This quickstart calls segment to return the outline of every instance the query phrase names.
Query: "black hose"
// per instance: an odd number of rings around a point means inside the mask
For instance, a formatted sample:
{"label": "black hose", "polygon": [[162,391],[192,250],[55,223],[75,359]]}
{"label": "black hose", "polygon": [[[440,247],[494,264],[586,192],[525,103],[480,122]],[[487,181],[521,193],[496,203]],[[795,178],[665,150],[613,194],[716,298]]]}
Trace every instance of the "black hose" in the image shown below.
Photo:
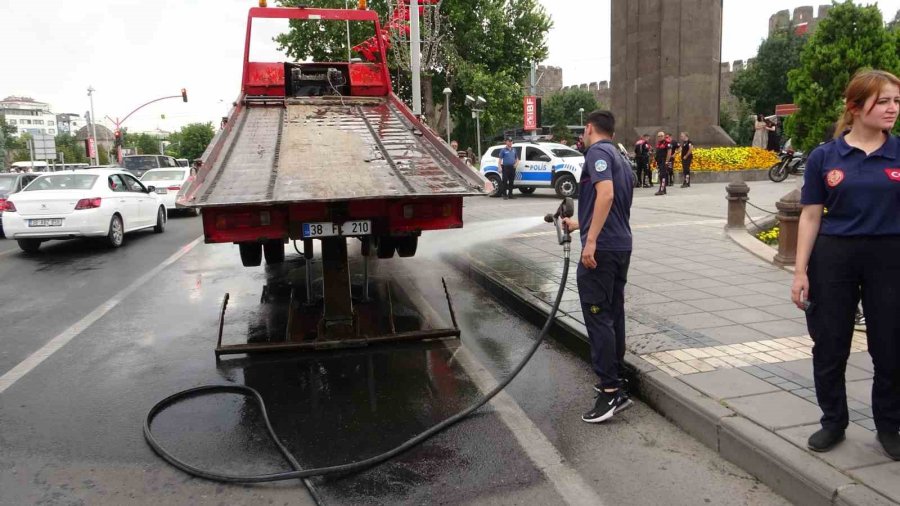
{"label": "black hose", "polygon": [[[303,470],[298,462],[276,435],[272,426],[262,397],[255,389],[246,386],[234,385],[217,385],[201,386],[176,393],[157,403],[147,414],[143,427],[143,434],[146,441],[157,454],[171,465],[193,476],[223,483],[252,483],[302,479],[313,494],[313,489],[306,479],[310,477],[348,473],[365,469],[388,460],[414,447],[462,420],[488,402],[508,385],[524,368],[548,335],[566,287],[569,265],[569,256],[567,247],[559,290],[551,311],[538,337],[526,355],[509,376],[468,408],[432,427],[391,450],[357,462],[326,467]],[[175,457],[160,444],[152,434],[151,425],[156,416],[171,405],[188,398],[217,393],[234,393],[252,397],[258,405],[270,437],[286,460],[290,463],[294,470],[269,474],[255,475],[230,475],[207,471],[182,461]]]}

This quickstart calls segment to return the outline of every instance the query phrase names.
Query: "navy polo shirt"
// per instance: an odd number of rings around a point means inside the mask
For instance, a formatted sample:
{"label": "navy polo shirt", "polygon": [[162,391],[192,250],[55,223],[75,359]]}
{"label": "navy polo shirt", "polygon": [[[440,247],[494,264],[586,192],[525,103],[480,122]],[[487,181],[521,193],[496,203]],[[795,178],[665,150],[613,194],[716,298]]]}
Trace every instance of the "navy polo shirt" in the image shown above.
{"label": "navy polo shirt", "polygon": [[505,147],[501,150],[499,158],[502,160],[502,165],[515,165],[517,160],[517,154],[515,148],[507,148]]}
{"label": "navy polo shirt", "polygon": [[594,143],[589,147],[585,155],[585,161],[581,174],[578,210],[578,219],[580,226],[582,243],[584,247],[590,227],[596,199],[595,183],[603,181],[613,181],[614,199],[609,214],[597,240],[597,251],[632,251],[632,235],[629,221],[633,195],[634,177],[630,167],[612,142],[605,140]]}
{"label": "navy polo shirt", "polygon": [[801,199],[803,205],[824,205],[828,212],[822,218],[820,234],[840,236],[867,236],[900,235],[900,140],[895,136],[889,136],[883,146],[868,156],[862,150],[847,145],[843,135],[814,149],[808,158]]}

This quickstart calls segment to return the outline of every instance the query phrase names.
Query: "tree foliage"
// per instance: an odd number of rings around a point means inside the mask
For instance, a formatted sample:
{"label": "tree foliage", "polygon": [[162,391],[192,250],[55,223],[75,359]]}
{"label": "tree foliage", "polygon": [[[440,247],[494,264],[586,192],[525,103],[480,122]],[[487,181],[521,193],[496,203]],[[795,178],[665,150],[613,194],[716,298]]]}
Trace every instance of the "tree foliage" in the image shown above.
{"label": "tree foliage", "polygon": [[[78,140],[71,134],[62,133],[56,136],[55,140],[58,159],[60,162],[64,159],[66,163],[89,163],[88,159],[86,156],[84,142]],[[104,151],[99,149],[101,153]]]}
{"label": "tree foliage", "polygon": [[900,67],[900,54],[897,47],[898,37],[886,29],[879,8],[875,5],[861,7],[848,0],[834,5],[802,51],[801,66],[789,73],[788,86],[800,110],[790,124],[788,133],[794,140],[794,144],[805,150],[812,148],[822,141],[827,129],[838,119],[843,109],[843,93],[852,76],[860,69],[869,67],[886,70],[896,74]]}
{"label": "tree foliage", "polygon": [[583,108],[584,116],[601,107],[601,105],[589,90],[573,88],[556,93],[542,101],[542,120],[545,125],[582,125],[582,114],[578,111]]}
{"label": "tree foliage", "polygon": [[136,154],[160,154],[160,141],[166,140],[157,136],[146,133],[130,133],[124,128],[122,129],[123,137],[123,143],[124,147],[134,149]]}
{"label": "tree foliage", "polygon": [[193,123],[182,127],[180,131],[170,135],[168,140],[171,144],[168,146],[167,153],[177,158],[185,158],[189,160],[193,160],[201,156],[215,135],[215,131],[211,123]]}
{"label": "tree foliage", "polygon": [[[463,148],[475,143],[475,122],[464,102],[466,95],[481,96],[488,100],[487,110],[481,117],[483,139],[486,132],[494,133],[505,128],[522,124],[522,84],[530,70],[530,63],[543,61],[548,55],[546,35],[553,23],[537,0],[455,0],[441,2],[441,59],[431,59],[431,65],[423,70],[423,95],[426,111],[429,103],[444,103],[443,89],[448,86],[452,91],[450,108],[456,128],[454,134]],[[346,26],[342,23],[326,23],[296,21],[291,23],[289,32],[278,36],[274,39],[287,55],[297,60],[346,61]],[[409,69],[398,68],[389,57],[395,91],[403,100],[409,97]],[[280,4],[287,6],[303,4],[315,7],[344,7],[343,0],[280,0]],[[364,23],[351,23],[351,43],[355,44],[374,34]],[[383,25],[389,16],[387,0],[371,0],[368,7],[377,12]]]}
{"label": "tree foliage", "polygon": [[769,115],[773,113],[777,104],[793,103],[793,96],[788,88],[788,72],[799,67],[801,54],[808,37],[796,35],[793,29],[785,29],[773,34],[760,45],[755,62],[737,75],[731,86],[731,93],[749,107],[752,112]]}

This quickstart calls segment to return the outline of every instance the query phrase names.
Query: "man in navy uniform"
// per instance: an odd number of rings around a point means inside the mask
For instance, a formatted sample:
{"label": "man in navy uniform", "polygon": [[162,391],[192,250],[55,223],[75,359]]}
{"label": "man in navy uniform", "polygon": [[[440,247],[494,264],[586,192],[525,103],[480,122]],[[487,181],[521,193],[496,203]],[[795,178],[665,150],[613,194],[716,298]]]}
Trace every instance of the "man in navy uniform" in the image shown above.
{"label": "man in navy uniform", "polygon": [[654,195],[666,195],[666,187],[670,184],[668,168],[668,164],[673,154],[671,143],[667,139],[665,132],[659,131],[656,138],[657,142],[655,150],[655,157],[660,185],[658,191]]}
{"label": "man in navy uniform", "polygon": [[629,163],[612,142],[615,130],[615,118],[610,111],[599,110],[588,114],[584,137],[587,150],[581,177],[577,220],[569,219],[563,220],[570,230],[580,229],[583,249],[577,271],[577,284],[590,344],[593,369],[601,381],[593,387],[598,394],[594,407],[582,416],[583,421],[593,423],[605,421],[634,404],[623,390],[622,380],[625,346],[624,292],[632,248],[632,237],[629,220],[633,195],[634,177]]}
{"label": "man in navy uniform", "polygon": [[497,165],[501,167],[502,184],[500,192],[504,200],[509,199],[514,199],[513,192],[513,187],[515,179],[516,169],[519,159],[517,152],[513,147],[511,138],[507,138],[505,147],[500,152]]}
{"label": "man in navy uniform", "polygon": [[652,178],[649,165],[650,161],[650,153],[649,134],[643,134],[636,144],[634,149],[635,155],[635,160],[637,167],[637,175],[638,179],[637,184],[638,187],[649,188],[652,183]]}

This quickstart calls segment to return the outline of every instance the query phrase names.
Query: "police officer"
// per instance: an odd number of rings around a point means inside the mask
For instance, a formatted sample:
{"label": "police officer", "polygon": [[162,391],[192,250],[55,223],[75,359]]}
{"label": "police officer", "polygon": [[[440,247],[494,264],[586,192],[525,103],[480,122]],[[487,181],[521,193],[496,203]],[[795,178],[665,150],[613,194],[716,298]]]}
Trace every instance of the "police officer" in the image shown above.
{"label": "police officer", "polygon": [[654,195],[666,195],[666,189],[669,183],[668,162],[672,155],[672,149],[671,144],[667,141],[665,132],[661,131],[656,135],[655,159],[657,167],[660,187]]}
{"label": "police officer", "polygon": [[686,188],[690,187],[690,172],[693,155],[693,144],[687,132],[681,132],[680,137],[681,145],[680,156],[682,164],[683,178],[682,188]]}
{"label": "police officer", "polygon": [[861,296],[866,313],[868,347],[874,366],[872,406],[878,440],[891,458],[900,459],[900,315],[898,303],[900,299],[900,140],[890,134],[900,111],[900,79],[886,72],[872,70],[857,72],[845,91],[845,111],[835,139],[814,149],[808,159],[801,199],[804,207],[800,218],[796,269],[791,290],[792,301],[800,308],[805,308],[808,328],[813,341],[813,367],[817,399],[822,412],[821,428],[808,439],[808,447],[815,451],[828,451],[842,440],[849,421],[844,374],[850,350],[856,308]]}
{"label": "police officer", "polygon": [[515,179],[516,169],[519,159],[517,152],[512,145],[512,140],[506,137],[505,147],[501,149],[498,160],[498,164],[501,168],[502,184],[500,192],[504,200],[510,199],[514,199],[513,192],[513,187]]}
{"label": "police officer", "polygon": [[577,271],[577,284],[590,344],[593,369],[601,380],[594,388],[598,394],[594,407],[582,416],[583,421],[593,423],[604,422],[633,404],[622,388],[622,368],[625,350],[624,292],[632,249],[632,236],[629,222],[633,193],[634,177],[629,163],[612,142],[615,130],[615,120],[612,112],[599,110],[589,114],[586,119],[584,139],[587,150],[581,177],[577,220],[569,219],[563,220],[570,230],[580,229],[583,249]]}
{"label": "police officer", "polygon": [[635,160],[637,167],[637,173],[638,181],[636,187],[650,188],[652,181],[649,164],[650,164],[650,153],[649,134],[643,134],[634,146]]}

